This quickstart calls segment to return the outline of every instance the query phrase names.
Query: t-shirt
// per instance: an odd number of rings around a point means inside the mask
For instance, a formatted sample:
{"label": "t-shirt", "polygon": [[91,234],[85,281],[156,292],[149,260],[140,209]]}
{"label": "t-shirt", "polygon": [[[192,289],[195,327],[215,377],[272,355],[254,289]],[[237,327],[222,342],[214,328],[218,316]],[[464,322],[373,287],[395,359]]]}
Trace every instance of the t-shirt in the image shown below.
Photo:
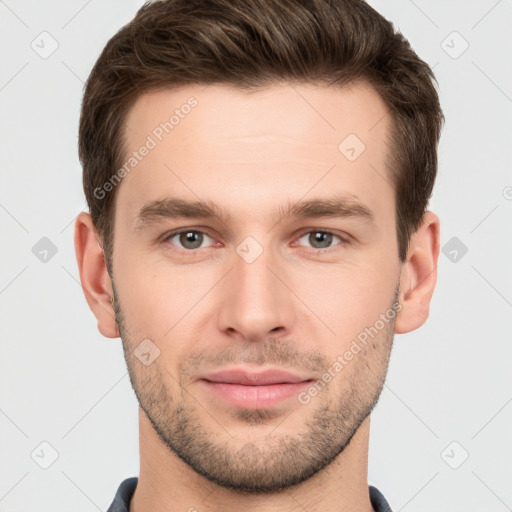
{"label": "t-shirt", "polygon": [[[137,485],[138,479],[137,477],[133,477],[124,480],[120,485],[113,501],[107,512],[129,512],[129,504]],[[376,488],[370,485],[369,490],[371,504],[375,512],[392,512],[391,508],[382,493]]]}

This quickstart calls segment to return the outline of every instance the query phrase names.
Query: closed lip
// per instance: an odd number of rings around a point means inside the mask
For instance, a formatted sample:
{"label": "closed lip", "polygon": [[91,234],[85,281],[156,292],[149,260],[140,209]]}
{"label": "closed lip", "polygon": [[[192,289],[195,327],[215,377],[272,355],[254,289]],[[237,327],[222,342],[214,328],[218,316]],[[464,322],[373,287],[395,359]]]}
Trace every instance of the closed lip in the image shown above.
{"label": "closed lip", "polygon": [[229,370],[224,370],[211,373],[202,376],[201,379],[212,382],[225,383],[253,386],[259,386],[277,384],[299,383],[313,379],[286,371],[277,369],[269,369],[258,372],[250,372],[244,369],[231,369]]}

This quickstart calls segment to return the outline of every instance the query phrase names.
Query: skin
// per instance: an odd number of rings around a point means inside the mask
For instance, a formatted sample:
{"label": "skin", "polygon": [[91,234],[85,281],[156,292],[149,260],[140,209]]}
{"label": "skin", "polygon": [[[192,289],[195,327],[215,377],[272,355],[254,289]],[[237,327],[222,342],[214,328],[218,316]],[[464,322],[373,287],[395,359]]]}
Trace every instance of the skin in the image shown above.
{"label": "skin", "polygon": [[[373,89],[361,83],[339,89],[320,86],[279,84],[250,94],[223,86],[189,86],[142,95],[126,117],[127,154],[139,148],[155,127],[192,95],[199,103],[123,180],[115,191],[115,237],[112,277],[108,274],[98,234],[88,213],[79,214],[75,226],[75,245],[82,286],[101,333],[110,338],[121,336],[131,380],[140,404],[140,477],[130,508],[131,512],[183,510],[310,511],[371,511],[367,478],[370,414],[384,383],[394,334],[414,330],[426,321],[435,284],[439,242],[439,219],[427,211],[422,224],[412,237],[405,262],[399,260],[396,232],[395,199],[386,163],[387,137],[391,120],[385,103]],[[294,396],[271,407],[255,409],[229,406],[206,388],[200,377],[209,371],[238,367],[260,372],[263,368],[283,368],[317,381],[367,326],[373,326],[397,299],[401,310],[305,405]],[[137,213],[149,201],[168,197],[212,201],[227,210],[229,219],[164,219],[137,229]],[[272,214],[276,208],[310,199],[323,199],[339,194],[367,207],[374,214],[371,222],[360,217],[281,218]],[[367,148],[355,161],[349,161],[337,148],[346,135],[355,133]],[[255,238],[263,252],[250,264],[235,251],[246,236]],[[147,367],[133,353],[143,339],[150,339],[161,352]],[[168,235],[179,227],[207,234],[194,250],[186,238]],[[336,234],[324,246],[314,241],[316,231]]]}

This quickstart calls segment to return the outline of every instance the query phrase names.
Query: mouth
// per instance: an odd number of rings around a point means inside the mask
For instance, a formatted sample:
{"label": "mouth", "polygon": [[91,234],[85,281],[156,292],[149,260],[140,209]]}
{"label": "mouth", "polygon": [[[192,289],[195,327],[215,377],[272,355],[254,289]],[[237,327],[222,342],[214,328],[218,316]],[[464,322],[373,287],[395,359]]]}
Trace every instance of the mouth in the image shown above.
{"label": "mouth", "polygon": [[249,372],[243,369],[225,370],[205,375],[200,380],[207,392],[218,398],[224,403],[235,407],[249,409],[262,409],[269,408],[288,399],[295,397],[315,380],[309,376],[305,376],[278,369],[272,369],[259,372]]}

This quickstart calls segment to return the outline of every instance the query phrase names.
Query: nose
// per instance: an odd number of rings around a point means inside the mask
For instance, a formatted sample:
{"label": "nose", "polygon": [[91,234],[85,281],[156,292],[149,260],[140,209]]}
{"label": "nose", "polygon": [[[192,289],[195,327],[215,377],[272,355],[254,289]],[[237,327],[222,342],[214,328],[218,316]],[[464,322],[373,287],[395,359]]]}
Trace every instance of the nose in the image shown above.
{"label": "nose", "polygon": [[261,341],[271,337],[282,337],[289,334],[296,318],[293,294],[286,284],[286,272],[283,268],[284,262],[279,262],[271,253],[271,249],[265,249],[254,261],[250,262],[237,253],[233,254],[233,268],[222,282],[222,287],[217,291],[219,303],[218,316],[218,326],[221,331],[241,341]]}

